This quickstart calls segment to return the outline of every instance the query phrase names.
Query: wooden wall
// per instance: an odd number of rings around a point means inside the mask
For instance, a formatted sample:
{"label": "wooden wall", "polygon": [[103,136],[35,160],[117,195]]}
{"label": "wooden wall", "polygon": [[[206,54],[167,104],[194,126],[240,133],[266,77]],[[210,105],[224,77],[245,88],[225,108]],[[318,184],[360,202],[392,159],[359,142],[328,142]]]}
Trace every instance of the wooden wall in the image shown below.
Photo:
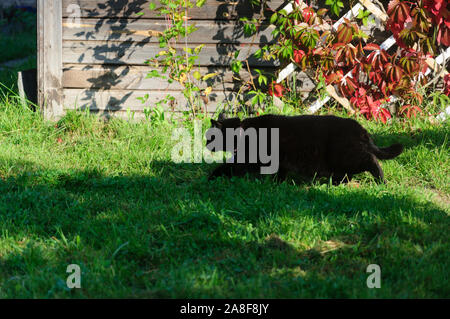
{"label": "wooden wall", "polygon": [[[39,28],[39,101],[44,107],[46,117],[59,117],[68,109],[89,109],[104,115],[114,113],[120,115],[126,114],[127,110],[135,111],[137,115],[142,114],[143,109],[153,107],[155,103],[170,94],[176,97],[178,103],[166,107],[172,111],[177,112],[188,110],[185,99],[182,95],[178,83],[169,84],[166,80],[145,78],[150,69],[144,62],[162,50],[154,31],[164,31],[167,22],[149,9],[150,0],[38,0]],[[239,85],[233,79],[229,68],[231,57],[237,49],[241,51],[241,57],[254,52],[261,46],[273,40],[271,34],[274,26],[260,25],[260,32],[255,39],[244,36],[243,25],[239,20],[240,17],[258,17],[259,11],[255,13],[250,4],[250,0],[208,0],[202,8],[195,7],[189,10],[190,23],[194,23],[198,29],[188,39],[190,47],[205,44],[198,61],[204,72],[218,72],[219,76],[210,80],[208,84],[214,86],[207,105],[207,111],[212,112],[231,101]],[[274,64],[250,57],[249,62],[250,66],[273,70]],[[77,5],[81,10],[80,25],[72,24],[73,5]],[[284,5],[284,0],[271,0],[270,8],[277,9]],[[315,86],[305,75],[304,91],[309,91]],[[149,99],[144,106],[137,98],[147,95]],[[180,43],[179,51],[184,47]]]}

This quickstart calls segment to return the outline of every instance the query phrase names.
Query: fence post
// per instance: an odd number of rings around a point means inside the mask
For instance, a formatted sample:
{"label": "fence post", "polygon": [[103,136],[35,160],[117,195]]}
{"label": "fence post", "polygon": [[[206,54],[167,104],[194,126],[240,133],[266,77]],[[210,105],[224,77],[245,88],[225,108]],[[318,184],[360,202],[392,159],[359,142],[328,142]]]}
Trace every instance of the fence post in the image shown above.
{"label": "fence post", "polygon": [[38,37],[37,41],[38,45],[38,61],[37,65],[38,73],[38,102],[45,119],[58,119],[63,115],[62,94],[62,0],[38,0],[37,4],[38,16]]}

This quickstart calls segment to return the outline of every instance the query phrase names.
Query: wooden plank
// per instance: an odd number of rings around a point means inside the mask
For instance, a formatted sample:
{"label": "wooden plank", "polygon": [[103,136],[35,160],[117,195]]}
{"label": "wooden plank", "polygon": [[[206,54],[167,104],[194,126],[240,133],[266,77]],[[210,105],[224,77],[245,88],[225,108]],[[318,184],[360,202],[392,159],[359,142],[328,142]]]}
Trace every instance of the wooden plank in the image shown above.
{"label": "wooden plank", "polygon": [[[108,119],[115,118],[119,118],[128,121],[133,122],[152,121],[147,114],[147,117],[143,110],[130,111],[124,110],[115,111],[101,110],[90,110],[90,114],[94,114],[102,118]],[[165,114],[165,119],[171,119],[175,121],[180,120],[185,118],[183,112],[174,111],[170,111]],[[210,111],[208,110],[205,112],[211,116],[222,109],[218,109],[220,110],[216,110]]]}
{"label": "wooden plank", "polygon": [[[70,19],[64,19],[63,24],[63,40],[72,40],[123,41],[137,42],[144,41],[152,43],[159,43],[158,37],[162,32],[168,28],[167,22],[163,20],[140,20],[111,18],[102,20],[96,19],[80,19],[80,24],[74,24]],[[198,29],[193,33],[188,36],[188,41],[194,41],[204,43],[253,43],[268,42],[267,39],[272,39],[272,32],[275,26],[269,25],[260,25],[258,34],[249,37],[244,34],[244,24],[240,22],[233,22],[229,21],[220,23],[213,21],[195,21],[191,20],[187,25],[195,25]],[[185,42],[184,38],[180,38],[180,41]]]}
{"label": "wooden plank", "polygon": [[438,56],[436,57],[435,61],[427,61],[427,63],[432,63],[431,68],[430,68],[425,72],[425,76],[432,72],[430,71],[432,70],[435,72],[443,72],[445,77],[445,75],[449,73],[448,72],[447,70],[443,68],[442,64],[446,64],[446,63],[450,57],[450,47],[447,48],[447,49]]}
{"label": "wooden plank", "polygon": [[[64,70],[63,77],[63,84],[65,88],[80,88],[101,89],[124,90],[182,90],[181,84],[176,81],[169,83],[167,79],[161,78],[147,78],[147,74],[153,69],[149,67],[137,66],[94,66],[72,65],[67,65]],[[205,88],[210,85],[214,90],[232,90],[238,88],[239,84],[237,81],[233,81],[232,76],[232,72],[221,68],[200,68],[200,74],[217,73],[217,76],[201,83],[200,87]],[[158,73],[163,74],[160,68]]]}
{"label": "wooden plank", "polygon": [[[82,110],[89,109],[98,112],[135,111],[141,111],[145,108],[152,108],[169,94],[175,98],[176,102],[172,105],[162,104],[166,110],[179,112],[191,110],[190,109],[181,91],[172,91],[164,90],[148,92],[142,91],[93,90],[87,89],[64,89],[64,107],[66,110],[71,109],[77,109]],[[213,113],[217,108],[224,107],[227,103],[231,103],[236,93],[232,92],[214,92],[209,95],[206,110]],[[148,101],[144,104],[137,98],[142,98],[149,94]]]}
{"label": "wooden plank", "polygon": [[19,95],[21,99],[22,104],[26,106],[29,104],[30,108],[34,111],[36,110],[36,106],[38,102],[37,99],[37,69],[36,68],[32,69],[24,70],[18,73],[18,83]]}
{"label": "wooden plank", "polygon": [[[65,65],[64,70],[63,83],[65,88],[91,88],[102,89],[102,88],[130,90],[152,90],[156,89],[173,90],[179,90],[183,87],[175,80],[171,85],[165,78],[147,78],[147,74],[154,68],[143,66],[130,66],[88,65],[75,65]],[[217,73],[216,76],[202,83],[201,87],[211,86],[215,89],[232,89],[237,82],[233,80],[233,74],[229,69],[210,67],[202,67],[198,71],[204,75],[211,73]],[[163,75],[162,69],[157,69],[159,74]]]}
{"label": "wooden plank", "polygon": [[38,80],[38,100],[45,118],[50,119],[58,119],[63,115],[62,100],[62,8],[62,4],[60,0],[38,0]]}
{"label": "wooden plank", "polygon": [[27,108],[27,104],[25,91],[23,81],[22,72],[18,72],[18,76],[17,85],[18,88],[19,98],[20,103],[23,108]]}
{"label": "wooden plank", "polygon": [[[158,45],[147,43],[126,42],[104,41],[63,41],[63,62],[73,64],[77,63],[88,64],[138,65],[145,65],[145,61],[153,57],[162,50]],[[229,66],[236,50],[241,50],[238,59],[243,59],[247,56],[247,52],[254,53],[259,49],[259,44],[253,45],[217,44],[219,45],[206,44],[201,53],[197,62],[201,66]],[[250,66],[278,66],[277,62],[269,62],[258,59],[251,55],[248,60]],[[181,44],[175,47],[180,54],[184,54],[183,45]],[[194,47],[199,44],[192,43],[190,47]]]}
{"label": "wooden plank", "polygon": [[[168,83],[167,79],[157,78],[146,78],[146,76],[153,68],[145,66],[128,66],[68,64],[64,65],[63,80],[63,84],[64,88],[79,88],[102,89],[125,90],[153,90],[157,89],[172,90],[180,90],[181,86],[178,82]],[[204,88],[208,86],[212,87],[214,91],[219,90],[238,90],[241,84],[235,80],[233,72],[229,68],[211,67],[200,67],[199,72],[203,75],[217,72],[216,76],[202,83],[200,87]],[[299,84],[302,92],[310,92],[315,86],[308,76],[302,72],[298,77]],[[242,70],[241,75],[245,80],[249,80],[250,76],[246,70]],[[273,68],[263,69],[264,72],[268,73],[275,72]],[[157,70],[162,75],[162,69]],[[252,74],[256,77],[256,71]]]}
{"label": "wooden plank", "polygon": [[[118,0],[120,1],[102,0],[95,1],[91,0],[63,0],[63,14],[65,18],[69,17],[71,12],[67,10],[69,6],[74,4],[79,6],[81,10],[81,17],[98,18],[109,18],[113,17],[124,18],[122,17],[139,19],[152,18],[160,18],[155,10],[149,10],[149,5],[152,1],[158,6],[159,2],[155,1],[140,0],[136,1]],[[204,6],[200,8],[195,6],[189,9],[189,17],[193,19],[204,19],[219,20],[238,19],[242,17],[255,18],[259,16],[259,10],[252,9],[251,0],[242,0],[238,1],[228,0],[207,0]],[[268,4],[271,8],[277,9],[286,1],[280,0],[271,0]],[[136,15],[140,12],[144,12],[142,16]]]}

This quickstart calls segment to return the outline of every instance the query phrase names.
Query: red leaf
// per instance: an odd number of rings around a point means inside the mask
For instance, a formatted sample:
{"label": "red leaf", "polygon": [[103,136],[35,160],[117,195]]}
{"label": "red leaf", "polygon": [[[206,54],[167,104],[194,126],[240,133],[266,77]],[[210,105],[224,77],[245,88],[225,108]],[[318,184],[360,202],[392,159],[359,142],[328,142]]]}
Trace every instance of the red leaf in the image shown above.
{"label": "red leaf", "polygon": [[301,62],[301,61],[305,55],[305,52],[302,50],[294,50],[294,61],[298,64],[302,63]]}
{"label": "red leaf", "polygon": [[422,113],[422,109],[415,105],[408,104],[401,107],[399,113],[404,115],[408,118],[412,117],[411,116],[412,114],[415,118],[417,115],[417,113]]}
{"label": "red leaf", "polygon": [[383,63],[385,63],[389,61],[390,56],[387,52],[386,50],[381,50],[380,53],[380,61]]}
{"label": "red leaf", "polygon": [[343,59],[341,58],[345,55],[344,54],[345,51],[343,47],[341,49],[337,50],[335,57],[335,60],[338,62],[342,62]]}
{"label": "red leaf", "polygon": [[340,70],[336,71],[338,72],[332,73],[330,74],[325,76],[326,83],[328,84],[332,84],[340,82],[340,81],[343,77],[343,72]]}
{"label": "red leaf", "polygon": [[399,35],[401,31],[405,28],[405,22],[411,22],[412,20],[410,8],[406,1],[393,0],[389,3],[388,10],[388,14],[389,18],[386,25],[387,29],[391,30],[398,45],[406,49],[406,46]]}
{"label": "red leaf", "polygon": [[380,108],[377,115],[380,120],[385,124],[387,121],[387,120],[391,118],[391,114],[390,113],[387,109],[381,108]]}
{"label": "red leaf", "polygon": [[353,37],[353,28],[347,23],[343,23],[338,27],[337,36],[337,40],[339,43],[343,43],[346,44],[350,43]]}
{"label": "red leaf", "polygon": [[431,17],[432,17],[434,23],[437,25],[441,24],[443,20],[445,15],[449,13],[447,11],[448,2],[445,0],[424,0],[423,7],[429,12]]}
{"label": "red leaf", "polygon": [[386,73],[388,79],[396,84],[400,81],[401,77],[402,77],[403,71],[400,66],[394,65],[390,64],[392,63],[388,63],[385,65]]}
{"label": "red leaf", "polygon": [[390,91],[387,86],[387,83],[385,81],[381,81],[380,85],[379,86],[381,90],[381,91],[384,95],[385,97],[390,96]]}
{"label": "red leaf", "polygon": [[314,14],[312,7],[305,7],[302,11],[302,15],[305,22],[308,23],[309,23],[309,21]]}
{"label": "red leaf", "polygon": [[444,90],[444,94],[447,94],[445,95],[450,96],[450,73],[448,74],[446,74],[444,78],[444,86],[445,84]]}
{"label": "red leaf", "polygon": [[393,21],[403,27],[404,23],[408,18],[408,17],[411,18],[410,8],[406,2],[397,0],[391,0],[388,6],[388,12],[387,12],[391,22]]}
{"label": "red leaf", "polygon": [[271,96],[282,97],[285,89],[282,85],[277,83],[274,81],[269,85],[268,94]]}
{"label": "red leaf", "polygon": [[353,94],[358,87],[358,85],[355,80],[350,77],[346,77],[345,80],[345,86],[349,94]]}
{"label": "red leaf", "polygon": [[378,50],[378,51],[380,50],[380,46],[374,43],[370,43],[366,45],[363,49],[369,51],[373,51]]}
{"label": "red leaf", "polygon": [[450,46],[450,30],[445,24],[441,24],[439,29],[437,39],[438,43],[439,43],[445,46]]}
{"label": "red leaf", "polygon": [[344,61],[346,64],[347,65],[352,65],[354,64],[356,59],[357,49],[349,46],[347,46],[345,50],[345,54],[346,60]]}

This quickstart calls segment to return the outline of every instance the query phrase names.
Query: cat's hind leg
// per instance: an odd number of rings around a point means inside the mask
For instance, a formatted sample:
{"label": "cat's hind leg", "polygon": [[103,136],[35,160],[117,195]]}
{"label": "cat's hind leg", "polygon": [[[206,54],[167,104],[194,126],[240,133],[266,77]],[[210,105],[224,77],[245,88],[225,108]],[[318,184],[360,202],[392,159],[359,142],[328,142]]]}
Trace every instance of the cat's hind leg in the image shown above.
{"label": "cat's hind leg", "polygon": [[287,169],[286,169],[283,167],[279,167],[278,171],[275,175],[275,180],[277,183],[281,183],[285,181],[286,181],[288,173]]}

